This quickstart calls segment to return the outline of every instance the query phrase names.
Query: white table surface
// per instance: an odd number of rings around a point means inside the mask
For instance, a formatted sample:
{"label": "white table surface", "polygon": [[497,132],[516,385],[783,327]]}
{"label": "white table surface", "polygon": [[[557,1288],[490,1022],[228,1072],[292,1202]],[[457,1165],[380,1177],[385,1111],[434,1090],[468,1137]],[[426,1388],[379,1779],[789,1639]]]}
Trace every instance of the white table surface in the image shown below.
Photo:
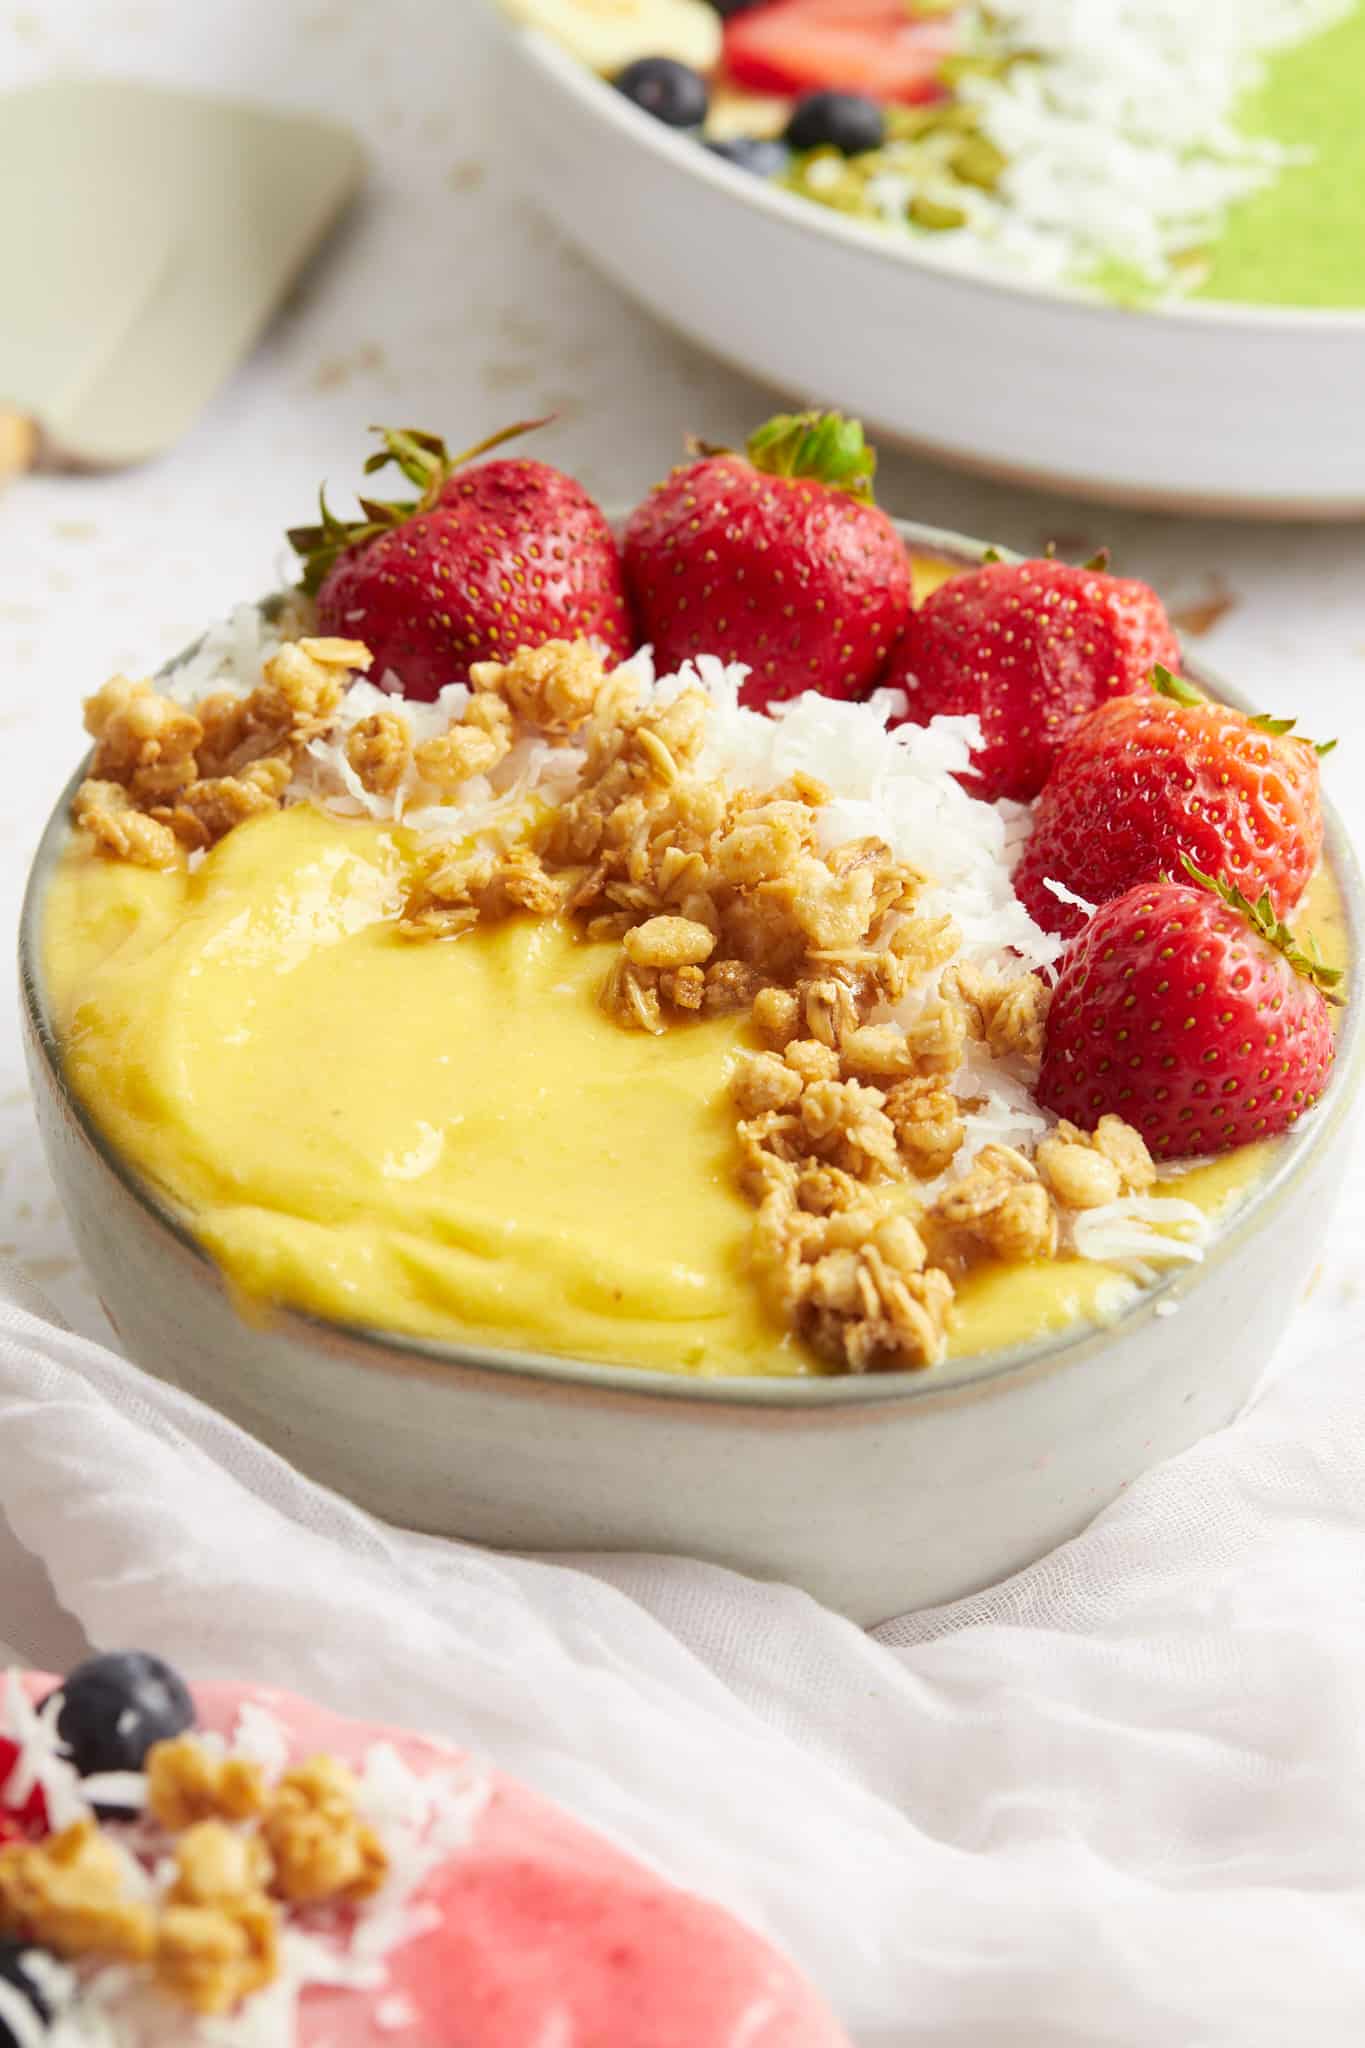
{"label": "white table surface", "polygon": [[[8,947],[30,849],[79,749],[79,700],[115,669],[146,673],[232,604],[275,582],[287,524],[309,517],[320,478],[332,479],[337,502],[358,477],[371,422],[432,427],[461,447],[515,417],[559,415],[535,451],[575,472],[605,501],[634,499],[677,458],[684,432],[731,442],[775,408],[770,394],[711,362],[628,305],[561,243],[518,194],[516,107],[493,105],[487,87],[487,23],[475,0],[229,0],[212,7],[157,0],[35,0],[0,12],[0,87],[92,68],[203,87],[331,113],[352,122],[373,155],[366,200],[252,358],[175,453],[140,472],[102,477],[27,477],[0,494],[0,918]],[[1365,753],[1365,537],[1360,528],[1271,528],[1122,514],[973,480],[907,456],[884,453],[879,497],[890,510],[1036,552],[1050,538],[1075,559],[1109,544],[1117,571],[1148,577],[1178,612],[1223,595],[1230,609],[1191,644],[1260,702],[1344,743],[1333,773],[1340,795],[1352,787],[1351,753]],[[12,976],[0,975],[0,1242],[83,1329],[100,1330],[42,1162],[23,1083]],[[1334,1270],[1327,1286],[1345,1296],[1365,1272]]]}

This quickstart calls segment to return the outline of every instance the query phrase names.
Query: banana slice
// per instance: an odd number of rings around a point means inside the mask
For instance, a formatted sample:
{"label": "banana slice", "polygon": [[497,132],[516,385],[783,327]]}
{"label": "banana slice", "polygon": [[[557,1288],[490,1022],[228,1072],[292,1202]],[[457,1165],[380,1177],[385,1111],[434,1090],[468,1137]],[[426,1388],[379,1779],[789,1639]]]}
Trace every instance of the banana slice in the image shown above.
{"label": "banana slice", "polygon": [[522,23],[544,33],[597,72],[610,77],[638,58],[660,56],[675,59],[708,74],[719,61],[722,40],[721,19],[708,0],[506,0],[509,12]]}
{"label": "banana slice", "polygon": [[783,133],[791,116],[794,102],[791,98],[756,94],[730,87],[717,87],[712,92],[705,130],[707,140],[728,140],[740,137],[777,138]]}

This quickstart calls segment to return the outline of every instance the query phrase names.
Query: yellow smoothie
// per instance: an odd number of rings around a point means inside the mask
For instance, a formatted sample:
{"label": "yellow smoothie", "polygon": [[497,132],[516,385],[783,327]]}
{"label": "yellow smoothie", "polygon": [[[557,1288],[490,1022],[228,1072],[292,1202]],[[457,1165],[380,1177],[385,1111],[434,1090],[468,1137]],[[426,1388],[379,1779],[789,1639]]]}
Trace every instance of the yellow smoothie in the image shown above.
{"label": "yellow smoothie", "polygon": [[[676,1024],[661,1038],[621,1030],[598,1009],[597,995],[615,948],[581,941],[561,921],[515,918],[443,944],[405,941],[393,926],[414,851],[405,831],[297,807],[241,824],[192,872],[147,870],[72,846],[52,883],[46,917],[46,970],[70,1083],[115,1146],[182,1215],[227,1275],[247,1313],[281,1303],[349,1324],[701,1375],[803,1375],[822,1367],[770,1318],[747,1269],[754,1211],[735,1184],[736,1144],[727,1070],[752,1028],[738,1016]],[[1135,1292],[1126,1275],[1090,1261],[981,1269],[962,1283],[951,1354],[960,1358],[1115,1313]],[[1165,1185],[1216,1214],[1257,1180],[1270,1148],[1260,1146]],[[1330,946],[1336,907],[1322,882],[1312,920]]]}

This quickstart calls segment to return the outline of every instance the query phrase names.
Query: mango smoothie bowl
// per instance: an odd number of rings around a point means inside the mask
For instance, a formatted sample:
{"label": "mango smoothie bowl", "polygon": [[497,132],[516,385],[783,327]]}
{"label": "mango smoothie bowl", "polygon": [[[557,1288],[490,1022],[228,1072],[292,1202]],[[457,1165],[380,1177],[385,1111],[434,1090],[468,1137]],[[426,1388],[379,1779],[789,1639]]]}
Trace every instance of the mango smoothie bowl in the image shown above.
{"label": "mango smoothie bowl", "polygon": [[855,423],[814,413],[770,421],[740,454],[700,449],[615,529],[572,479],[520,456],[453,463],[430,435],[385,435],[416,496],[294,531],[299,587],[236,614],[154,684],[114,677],[85,706],[94,750],[56,812],[35,866],[22,937],[32,1069],[50,1157],[84,1254],[126,1347],[378,1512],[412,1525],[516,1547],[678,1550],[794,1580],[866,1621],[988,1581],[1081,1526],[1144,1466],[1231,1417],[1254,1385],[1303,1285],[1336,1184],[1357,1051],[1346,990],[1358,883],[1320,793],[1319,750],[1286,720],[1239,711],[1190,670],[1154,592],[1095,563],[1025,562],[886,517],[872,501],[873,457]]}

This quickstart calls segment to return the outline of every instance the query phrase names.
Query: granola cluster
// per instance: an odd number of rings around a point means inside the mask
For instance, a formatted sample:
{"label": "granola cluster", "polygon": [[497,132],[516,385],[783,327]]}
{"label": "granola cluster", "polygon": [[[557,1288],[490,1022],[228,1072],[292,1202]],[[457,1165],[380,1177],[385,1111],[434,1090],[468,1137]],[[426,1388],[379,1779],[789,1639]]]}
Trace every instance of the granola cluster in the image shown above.
{"label": "granola cluster", "polygon": [[554,643],[474,670],[468,718],[489,694],[506,704],[519,724],[573,740],[585,756],[574,794],[531,827],[530,835],[501,853],[433,851],[417,872],[402,923],[410,935],[455,936],[478,921],[520,908],[577,916],[590,939],[617,939],[621,949],[603,990],[604,1008],[623,1026],[661,1033],[671,1016],[747,1009],[767,987],[795,988],[812,1005],[869,1007],[902,996],[915,980],[950,958],[958,942],[949,920],[927,922],[908,916],[926,879],[872,837],[822,851],[819,812],[829,793],[804,775],[775,790],[737,790],[697,769],[707,736],[708,700],[696,687],[662,705],[642,703],[639,686],[628,670],[609,674],[584,644]]}
{"label": "granola cluster", "polygon": [[[754,1251],[756,1275],[776,1313],[826,1362],[844,1371],[920,1368],[940,1361],[946,1348],[957,1279],[983,1255],[1012,1261],[1053,1258],[1058,1248],[1060,1215],[1148,1188],[1156,1171],[1140,1136],[1114,1116],[1105,1118],[1091,1139],[1065,1123],[1039,1148],[1037,1165],[1013,1147],[987,1145],[960,1179],[928,1198],[923,1187],[948,1166],[965,1136],[959,1104],[949,1085],[967,1035],[987,1035],[981,1008],[961,1000],[961,972],[944,975],[939,998],[909,1027],[852,1023],[823,1037],[785,1036],[805,1026],[795,999],[768,991],[754,1007],[755,1020],[775,1043],[773,1050],[742,1056],[732,1079],[745,1190],[758,1206]],[[987,991],[988,1015],[1010,1020],[999,1043],[1009,1052],[1025,1051],[1038,1027],[1047,994],[1035,976],[1026,976]]]}
{"label": "granola cluster", "polygon": [[[489,775],[504,762],[520,729],[533,729],[552,739],[563,739],[577,731],[590,714],[604,683],[603,665],[586,642],[572,642],[521,651],[510,664],[482,663],[472,670],[468,700],[444,733],[417,740],[407,719],[396,708],[380,707],[352,725],[346,740],[347,765],[368,793],[385,798],[402,789],[436,802],[456,800],[472,777]],[[447,857],[434,856],[413,889],[403,927],[412,935],[456,935],[481,917],[497,917],[512,909],[538,909],[515,890],[502,890],[498,863],[471,863],[467,872]],[[523,873],[533,859],[524,847],[503,858],[514,865],[519,854]],[[559,906],[557,898],[541,914]]]}
{"label": "granola cluster", "polygon": [[362,1900],[377,1890],[387,1874],[386,1851],[355,1810],[355,1782],[346,1767],[326,1755],[302,1763],[269,1787],[256,1763],[216,1754],[190,1735],[153,1746],[146,1764],[149,1818],[171,1839],[169,1881],[157,1896],[126,1846],[87,1818],[42,1841],[0,1847],[0,1928],[70,1960],[97,1958],[147,1966],[163,1991],[198,2014],[223,2014],[278,1974],[282,1909]]}
{"label": "granola cluster", "polygon": [[[767,791],[734,790],[698,768],[707,736],[707,700],[699,689],[644,706],[632,676],[605,673],[589,649],[558,644],[474,671],[475,693],[499,692],[522,719],[547,727],[543,693],[557,684],[563,711],[558,729],[576,737],[586,753],[576,792],[522,842],[502,853],[431,854],[404,912],[410,935],[454,935],[515,908],[579,916],[589,937],[620,942],[601,995],[605,1010],[622,1026],[657,1033],[683,1013],[747,1010],[771,1050],[743,1057],[733,1079],[743,1186],[757,1206],[753,1270],[776,1315],[833,1368],[851,1372],[930,1366],[945,1354],[957,1279],[978,1258],[1049,1259],[1058,1252],[1060,1218],[1094,1188],[1097,1203],[1149,1184],[1153,1170],[1139,1136],[1111,1118],[1093,1141],[1065,1126],[1036,1165],[1012,1147],[986,1146],[966,1175],[929,1202],[921,1191],[950,1167],[965,1137],[963,1107],[953,1085],[973,1041],[998,1060],[1036,1061],[1041,1053],[1049,990],[1036,974],[1005,976],[956,960],[960,937],[951,919],[919,914],[926,879],[873,836],[826,846],[819,815],[828,793],[810,777]],[[876,1019],[914,994],[918,1003],[909,1024]]]}
{"label": "granola cluster", "polygon": [[[346,766],[365,792],[455,801],[470,778],[495,774],[524,736],[564,752],[573,765],[572,792],[557,805],[522,806],[506,831],[431,847],[415,862],[398,926],[409,939],[451,938],[516,913],[574,916],[588,938],[617,944],[600,1001],[620,1027],[658,1034],[690,1016],[746,1011],[767,1050],[742,1057],[734,1074],[741,1184],[756,1206],[754,1274],[778,1317],[834,1369],[855,1372],[929,1366],[945,1354],[957,1280],[978,1260],[1052,1259],[1065,1242],[1068,1215],[1148,1188],[1155,1172],[1140,1136],[1113,1116],[1088,1135],[1064,1123],[1029,1156],[989,1144],[954,1182],[939,1186],[966,1139],[964,1066],[979,1052],[1023,1072],[1040,1057],[1050,991],[1038,975],[992,973],[961,959],[958,927],[924,908],[927,879],[875,835],[837,841],[824,828],[829,791],[804,773],[773,789],[739,789],[703,769],[710,705],[700,687],[653,701],[629,669],[608,670],[590,643],[557,641],[473,668],[465,701],[445,731],[424,739],[398,706],[379,706],[344,730]],[[367,667],[368,651],[350,642],[303,640],[280,649],[251,697],[211,698],[190,711],[118,678],[86,707],[97,745],[94,775],[77,796],[76,817],[106,852],[161,865],[279,801],[300,750],[317,736],[336,737],[345,671]]]}
{"label": "granola cluster", "polygon": [[245,819],[278,807],[304,746],[332,728],[351,671],[367,667],[371,656],[360,643],[333,639],[307,639],[285,643],[267,664],[263,682],[249,694],[222,691],[189,708],[160,693],[152,683],[115,676],[85,703],[85,725],[96,741],[90,775],[78,788],[72,818],[102,852],[156,869],[174,866],[186,851],[204,850]]}

